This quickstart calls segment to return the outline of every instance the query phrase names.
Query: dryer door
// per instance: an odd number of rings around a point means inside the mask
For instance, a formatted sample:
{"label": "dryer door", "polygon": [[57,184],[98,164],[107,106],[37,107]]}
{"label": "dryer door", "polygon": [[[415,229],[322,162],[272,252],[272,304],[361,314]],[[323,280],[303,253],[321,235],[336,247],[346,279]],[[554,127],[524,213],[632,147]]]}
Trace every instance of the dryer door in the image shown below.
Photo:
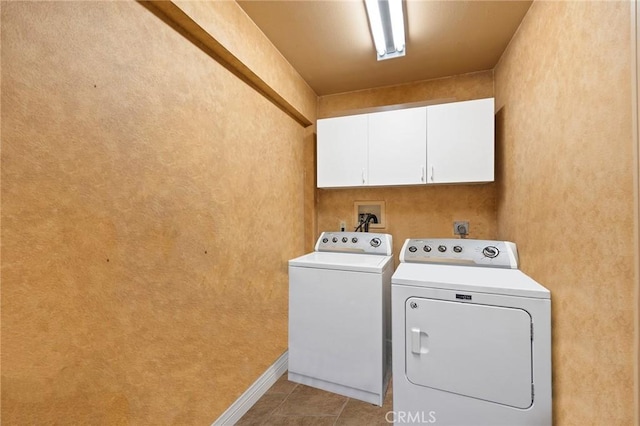
{"label": "dryer door", "polygon": [[407,300],[405,305],[406,319],[406,373],[408,380],[415,384],[461,395],[524,409],[530,407],[533,401],[532,382],[532,358],[531,317],[527,311],[520,309],[413,297]]}

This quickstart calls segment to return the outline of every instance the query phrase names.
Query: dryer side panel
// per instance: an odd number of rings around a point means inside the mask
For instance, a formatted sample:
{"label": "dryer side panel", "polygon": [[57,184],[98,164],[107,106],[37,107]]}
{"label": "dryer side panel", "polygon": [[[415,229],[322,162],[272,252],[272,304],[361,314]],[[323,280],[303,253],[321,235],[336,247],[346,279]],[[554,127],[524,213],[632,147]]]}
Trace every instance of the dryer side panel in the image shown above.
{"label": "dryer side panel", "polygon": [[529,408],[533,402],[532,383],[532,358],[531,317],[528,312],[522,309],[413,297],[405,301],[406,322],[405,326],[406,360],[406,375],[408,380],[414,384],[521,409]]}

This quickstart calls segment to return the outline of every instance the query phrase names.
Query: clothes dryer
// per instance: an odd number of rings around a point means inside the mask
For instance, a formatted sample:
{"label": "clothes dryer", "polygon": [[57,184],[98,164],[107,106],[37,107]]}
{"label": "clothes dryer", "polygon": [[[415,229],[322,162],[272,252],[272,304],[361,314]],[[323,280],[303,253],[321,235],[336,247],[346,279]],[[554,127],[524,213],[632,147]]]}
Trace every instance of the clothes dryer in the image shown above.
{"label": "clothes dryer", "polygon": [[475,426],[552,425],[551,387],[551,307],[550,292],[518,269],[518,256],[515,244],[509,242],[463,239],[410,239],[405,242],[400,257],[400,264],[392,278],[393,380],[393,420],[399,424],[471,425]]}

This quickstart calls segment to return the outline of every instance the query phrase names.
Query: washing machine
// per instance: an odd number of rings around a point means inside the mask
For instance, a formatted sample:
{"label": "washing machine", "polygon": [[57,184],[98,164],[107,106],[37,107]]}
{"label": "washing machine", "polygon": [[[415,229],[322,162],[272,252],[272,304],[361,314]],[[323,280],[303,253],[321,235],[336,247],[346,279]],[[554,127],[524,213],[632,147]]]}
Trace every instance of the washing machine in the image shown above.
{"label": "washing machine", "polygon": [[393,421],[398,424],[428,424],[464,426],[504,426],[552,425],[551,348],[551,300],[549,291],[519,270],[517,248],[512,242],[463,239],[408,239],[403,246],[399,265],[392,278],[393,382]]}
{"label": "washing machine", "polygon": [[313,252],[289,261],[289,325],[288,380],[382,406],[391,371],[390,322],[390,287],[393,270],[392,238],[389,234],[350,232],[325,232],[320,235]]}

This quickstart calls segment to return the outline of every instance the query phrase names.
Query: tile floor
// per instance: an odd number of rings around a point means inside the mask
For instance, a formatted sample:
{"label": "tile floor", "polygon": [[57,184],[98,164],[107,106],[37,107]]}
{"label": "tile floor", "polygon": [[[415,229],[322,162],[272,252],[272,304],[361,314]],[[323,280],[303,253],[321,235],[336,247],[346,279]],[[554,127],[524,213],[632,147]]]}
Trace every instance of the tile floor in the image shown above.
{"label": "tile floor", "polygon": [[286,372],[257,402],[240,420],[237,424],[242,426],[255,425],[299,425],[303,426],[348,425],[358,426],[389,425],[384,416],[392,409],[392,393],[391,381],[382,407],[288,381]]}

